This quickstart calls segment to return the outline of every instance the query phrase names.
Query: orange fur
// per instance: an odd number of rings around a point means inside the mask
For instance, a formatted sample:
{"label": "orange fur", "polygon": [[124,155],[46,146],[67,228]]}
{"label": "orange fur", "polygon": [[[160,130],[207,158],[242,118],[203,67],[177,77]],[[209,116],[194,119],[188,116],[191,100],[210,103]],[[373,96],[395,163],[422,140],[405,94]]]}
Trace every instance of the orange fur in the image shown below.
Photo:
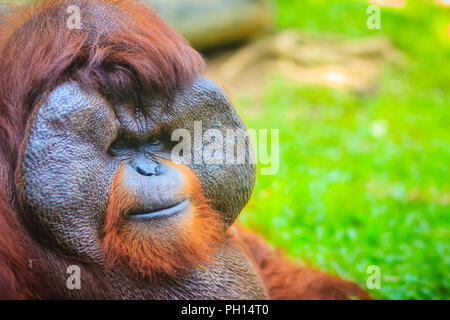
{"label": "orange fur", "polygon": [[114,179],[109,204],[106,215],[103,244],[103,250],[108,267],[117,266],[126,267],[144,277],[152,277],[158,274],[166,274],[174,277],[181,272],[185,272],[205,260],[210,263],[216,247],[224,240],[224,229],[218,213],[211,208],[204,197],[199,180],[192,170],[178,164],[170,163],[182,172],[188,182],[184,189],[185,194],[191,201],[191,214],[181,222],[174,226],[151,226],[155,229],[162,228],[164,230],[141,230],[135,227],[131,227],[125,216],[126,212],[135,201],[130,197],[127,190],[122,187],[121,183],[123,179],[120,167]]}
{"label": "orange fur", "polygon": [[245,250],[259,272],[268,291],[270,299],[277,300],[327,300],[358,299],[372,299],[357,283],[341,279],[318,270],[297,264],[284,257],[281,251],[272,249],[269,245],[263,238],[249,230],[245,229],[238,224],[234,224],[234,228],[236,236],[244,250]]}
{"label": "orange fur", "polygon": [[[66,281],[65,275],[53,272],[68,265],[73,260],[63,256],[55,247],[44,248],[36,240],[42,233],[32,222],[27,229],[20,221],[33,217],[18,208],[15,175],[27,121],[46,96],[61,83],[75,81],[88,88],[121,98],[133,98],[136,92],[160,92],[173,97],[178,88],[191,84],[196,77],[204,72],[204,63],[200,55],[151,11],[135,1],[125,0],[76,0],[84,8],[91,5],[102,9],[104,5],[120,7],[125,15],[111,15],[109,23],[94,18],[82,21],[101,37],[91,39],[88,33],[67,28],[66,6],[74,3],[68,0],[35,0],[24,6],[15,8],[8,15],[0,17],[0,213],[0,298],[12,299],[33,298],[68,298],[66,287],[58,285]],[[192,213],[183,224],[175,227],[162,237],[130,229],[125,214],[135,201],[122,185],[123,177],[120,169],[114,180],[104,228],[103,249],[109,267],[117,265],[137,272],[143,276],[152,276],[159,272],[174,275],[214,256],[215,245],[223,241],[223,227],[219,216],[208,204],[203,195],[198,179],[190,169],[176,164],[171,164],[183,172],[188,182],[185,191],[191,201]],[[238,238],[259,271],[272,299],[323,299],[352,297],[370,298],[359,286],[312,269],[299,266],[283,258],[279,251],[272,250],[262,238],[237,226]],[[83,278],[89,289],[89,295],[83,298],[123,298],[122,294],[116,291],[115,284],[93,265],[84,265]],[[29,265],[30,259],[34,260],[32,270]]]}

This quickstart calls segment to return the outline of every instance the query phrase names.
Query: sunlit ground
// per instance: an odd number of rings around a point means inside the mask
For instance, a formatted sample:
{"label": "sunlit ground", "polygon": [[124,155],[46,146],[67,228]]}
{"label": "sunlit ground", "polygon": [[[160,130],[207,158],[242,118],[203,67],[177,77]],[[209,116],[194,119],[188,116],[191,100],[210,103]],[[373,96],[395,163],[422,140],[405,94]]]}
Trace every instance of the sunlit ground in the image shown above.
{"label": "sunlit ground", "polygon": [[[368,1],[330,0],[277,0],[277,31],[298,28],[316,38],[323,36],[323,32],[340,35],[350,39],[382,35],[387,36],[396,48],[406,54],[409,61],[407,69],[392,65],[381,68],[372,90],[349,90],[333,86],[307,85],[274,70],[265,89],[245,93],[246,86],[232,93],[239,110],[249,128],[280,129],[280,168],[278,174],[270,176],[259,175],[253,198],[240,218],[242,222],[263,234],[273,245],[282,247],[292,259],[309,261],[321,269],[356,281],[366,287],[367,266],[378,265],[381,271],[381,289],[369,290],[374,297],[384,299],[450,299],[450,176],[448,171],[450,156],[450,0],[408,0],[404,8],[381,8],[381,29],[369,30],[366,25]],[[322,75],[325,82],[339,84],[347,78],[345,73],[333,70]],[[394,7],[403,7],[405,0],[377,0],[371,2],[388,3]]]}
{"label": "sunlit ground", "polygon": [[239,93],[234,99],[249,128],[274,128],[280,130],[280,169],[276,176],[258,176],[254,195],[240,220],[265,235],[273,245],[282,247],[292,259],[306,259],[322,269],[356,281],[365,287],[368,265],[378,265],[382,276],[381,289],[369,291],[377,298],[402,299],[450,299],[450,176],[448,172],[450,161],[450,58],[450,9],[431,1],[409,1],[405,8],[383,8],[381,12],[381,29],[369,30],[366,26],[368,4],[364,1],[311,0],[307,1],[278,0],[277,27],[279,31],[298,27],[312,33],[323,31],[340,34],[350,38],[378,35],[387,35],[397,49],[405,53],[411,62],[406,70],[395,66],[388,66],[382,69],[375,89],[365,92],[302,84],[275,72],[261,94]]}

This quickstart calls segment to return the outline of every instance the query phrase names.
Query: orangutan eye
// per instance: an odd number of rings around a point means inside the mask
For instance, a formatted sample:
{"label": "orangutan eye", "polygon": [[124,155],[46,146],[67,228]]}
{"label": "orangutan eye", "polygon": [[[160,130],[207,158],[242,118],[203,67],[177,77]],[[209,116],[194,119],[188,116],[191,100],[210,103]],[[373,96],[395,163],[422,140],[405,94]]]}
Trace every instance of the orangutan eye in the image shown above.
{"label": "orangutan eye", "polygon": [[133,139],[127,136],[123,135],[119,135],[113,142],[110,146],[108,150],[109,154],[114,155],[120,155],[120,154],[125,152],[128,150],[132,149],[138,145],[136,141]]}
{"label": "orangutan eye", "polygon": [[150,138],[146,143],[146,145],[156,146],[160,144],[161,142],[159,136],[155,136],[157,135],[150,137]]}

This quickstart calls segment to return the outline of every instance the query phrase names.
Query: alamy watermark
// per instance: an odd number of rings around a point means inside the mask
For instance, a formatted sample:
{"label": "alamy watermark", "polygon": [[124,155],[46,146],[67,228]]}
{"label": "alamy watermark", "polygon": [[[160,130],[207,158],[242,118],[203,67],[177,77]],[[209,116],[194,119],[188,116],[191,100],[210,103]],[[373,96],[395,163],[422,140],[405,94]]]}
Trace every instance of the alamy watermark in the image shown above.
{"label": "alamy watermark", "polygon": [[381,29],[381,11],[379,6],[375,5],[371,5],[367,8],[366,12],[369,16],[366,22],[367,28],[371,30],[376,29]]}
{"label": "alamy watermark", "polygon": [[381,270],[379,266],[375,265],[372,265],[367,267],[367,271],[366,272],[371,275],[367,278],[366,284],[367,288],[371,290],[376,289],[381,289]]}
{"label": "alamy watermark", "polygon": [[79,6],[75,5],[69,5],[67,9],[67,15],[68,13],[69,17],[67,20],[67,27],[72,30],[73,29],[81,29],[81,11]]}
{"label": "alamy watermark", "polygon": [[[185,128],[180,128],[173,131],[171,137],[172,142],[179,142],[171,149],[171,161],[188,165],[225,165],[258,164],[262,175],[274,175],[278,173],[279,167],[279,129],[261,129],[257,130],[253,129],[234,129],[212,128],[204,130],[202,121],[194,121],[193,131]],[[81,8],[76,5],[71,5],[67,7],[68,18],[66,26],[70,29],[82,29]],[[256,151],[252,148],[255,146]]]}
{"label": "alamy watermark", "polygon": [[[188,165],[198,165],[202,164],[213,165],[224,165],[259,164],[261,168],[261,175],[273,175],[277,173],[279,169],[279,129],[261,129],[257,130],[253,129],[226,129],[212,128],[204,130],[202,121],[194,121],[193,130],[189,130],[185,128],[180,128],[173,131],[171,137],[172,142],[179,142],[172,148],[171,157],[172,161]],[[256,151],[252,148],[256,145]]]}
{"label": "alamy watermark", "polygon": [[80,290],[81,288],[81,270],[79,266],[75,265],[70,265],[67,269],[66,271],[68,276],[66,283],[66,287],[70,290]]}

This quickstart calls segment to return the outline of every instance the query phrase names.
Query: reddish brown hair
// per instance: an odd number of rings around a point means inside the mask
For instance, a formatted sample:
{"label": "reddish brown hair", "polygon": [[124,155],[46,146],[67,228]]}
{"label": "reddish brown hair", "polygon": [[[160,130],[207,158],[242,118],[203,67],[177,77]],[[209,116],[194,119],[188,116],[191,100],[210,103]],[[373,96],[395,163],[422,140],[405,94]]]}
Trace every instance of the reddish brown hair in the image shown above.
{"label": "reddish brown hair", "polygon": [[[204,68],[203,60],[192,48],[149,9],[135,1],[123,0],[36,0],[24,7],[12,7],[9,16],[0,18],[0,298],[59,298],[67,296],[64,287],[54,281],[59,279],[52,271],[52,266],[58,266],[53,270],[62,270],[68,259],[50,248],[38,245],[21,224],[16,196],[15,179],[19,150],[25,134],[25,128],[33,112],[54,88],[66,81],[76,81],[86,88],[97,90],[107,96],[113,95],[120,98],[136,98],[137,93],[157,91],[171,97],[177,88],[190,84]],[[151,275],[156,272],[176,273],[188,269],[197,263],[210,257],[214,251],[213,245],[222,242],[223,231],[217,215],[208,205],[202,194],[198,179],[188,168],[178,166],[190,182],[186,192],[190,196],[194,209],[192,221],[187,221],[187,228],[179,231],[180,239],[167,249],[156,241],[156,245],[138,249],[136,238],[126,232],[119,219],[129,204],[126,192],[120,188],[120,171],[114,182],[105,229],[104,252],[110,264],[131,264],[142,275]],[[343,298],[353,295],[366,298],[367,294],[357,285],[308,268],[300,267],[282,258],[279,252],[272,250],[263,239],[247,231],[239,230],[238,237],[259,271],[269,291],[271,298]],[[84,280],[90,285],[85,298],[111,297],[112,283],[102,271],[82,262]],[[67,24],[67,7],[73,4],[80,6],[82,18],[82,30],[68,29]]]}
{"label": "reddish brown hair", "polygon": [[152,277],[158,274],[165,274],[171,276],[175,276],[190,270],[195,266],[206,261],[212,263],[212,257],[217,247],[221,245],[224,239],[224,227],[221,221],[220,214],[212,209],[205,198],[198,178],[192,170],[180,164],[164,161],[181,171],[187,182],[182,193],[190,200],[190,215],[162,237],[156,233],[148,232],[141,233],[135,228],[127,227],[126,213],[136,201],[130,197],[128,189],[122,187],[122,171],[120,167],[113,182],[109,204],[106,215],[103,244],[103,249],[108,267],[127,266],[128,270],[135,272],[144,277]]}
{"label": "reddish brown hair", "polygon": [[[24,288],[34,288],[34,292],[45,292],[39,282],[44,278],[44,274],[39,272],[39,264],[35,264],[32,270],[28,267],[30,259],[39,256],[39,250],[20,222],[18,202],[16,198],[15,175],[20,147],[25,135],[25,129],[31,115],[53,89],[67,81],[76,81],[86,88],[97,90],[108,96],[113,93],[116,97],[134,99],[138,93],[157,91],[171,98],[177,88],[188,85],[204,70],[204,63],[200,55],[158,17],[152,10],[136,1],[122,0],[113,1],[103,0],[36,0],[25,6],[10,6],[7,15],[0,17],[0,231],[0,298],[38,297]],[[69,15],[66,8],[71,5],[78,5],[81,10],[82,30],[68,29],[67,22]]]}
{"label": "reddish brown hair", "polygon": [[[18,147],[23,137],[26,121],[33,110],[51,90],[65,81],[76,81],[85,87],[98,90],[108,96],[114,94],[114,98],[135,98],[136,94],[155,91],[171,96],[181,86],[189,85],[199,73],[203,73],[204,63],[201,56],[151,10],[137,1],[119,0],[115,1],[99,0],[36,0],[27,6],[12,7],[8,16],[0,19],[0,69],[2,73],[0,80],[0,160],[2,164],[0,175],[11,184],[16,163]],[[81,8],[81,30],[67,28],[67,21],[70,15],[66,12],[68,7],[75,4]]]}

